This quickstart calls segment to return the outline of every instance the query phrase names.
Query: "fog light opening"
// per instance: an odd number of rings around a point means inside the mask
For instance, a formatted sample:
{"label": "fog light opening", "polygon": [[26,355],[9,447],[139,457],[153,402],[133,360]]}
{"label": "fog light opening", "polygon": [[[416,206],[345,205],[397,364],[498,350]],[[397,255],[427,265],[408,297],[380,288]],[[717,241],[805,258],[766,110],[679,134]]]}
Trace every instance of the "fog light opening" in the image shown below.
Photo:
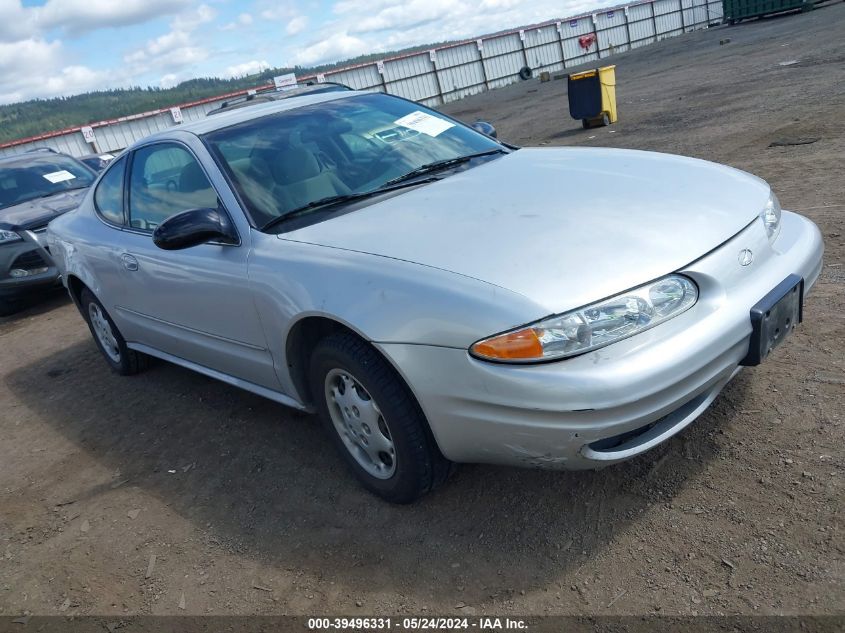
{"label": "fog light opening", "polygon": [[9,273],[10,277],[15,278],[23,278],[27,277],[41,274],[47,272],[48,267],[38,267],[40,268],[28,269],[30,270],[22,269],[12,269]]}

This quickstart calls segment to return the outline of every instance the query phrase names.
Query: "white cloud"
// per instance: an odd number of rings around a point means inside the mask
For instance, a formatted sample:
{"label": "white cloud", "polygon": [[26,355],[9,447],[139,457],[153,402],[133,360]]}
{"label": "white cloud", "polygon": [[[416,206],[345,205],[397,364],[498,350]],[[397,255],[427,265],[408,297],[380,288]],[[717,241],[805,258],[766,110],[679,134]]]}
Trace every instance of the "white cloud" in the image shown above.
{"label": "white cloud", "polygon": [[208,57],[208,50],[194,45],[190,33],[182,31],[171,31],[149,41],[143,48],[134,51],[124,56],[124,61],[130,65],[129,74],[142,74],[149,71],[167,67],[177,69],[203,60]]}
{"label": "white cloud", "polygon": [[77,65],[63,66],[62,46],[60,41],[48,42],[42,39],[26,39],[11,43],[0,43],[0,103],[8,103],[36,97],[51,97],[78,93],[101,87],[106,83],[107,79],[102,73]]}
{"label": "white cloud", "polygon": [[371,51],[373,47],[363,40],[344,32],[331,35],[299,50],[293,57],[293,62],[298,65],[315,65],[327,61],[347,58]]}
{"label": "white cloud", "polygon": [[189,0],[49,0],[44,6],[31,9],[36,23],[40,29],[60,28],[73,35],[77,35],[103,27],[118,27],[141,23],[177,13],[189,5]]}
{"label": "white cloud", "polygon": [[175,17],[171,24],[171,28],[175,31],[192,31],[202,25],[210,22],[214,20],[217,14],[216,10],[206,4],[202,4],[195,8],[182,12]]}
{"label": "white cloud", "polygon": [[143,46],[124,55],[123,59],[126,65],[125,72],[130,77],[164,72],[159,82],[162,87],[170,87],[194,76],[187,70],[210,57],[210,50],[196,44],[194,40],[194,31],[203,25],[213,21],[216,16],[216,11],[205,3],[177,15],[170,23],[170,31],[150,40]]}
{"label": "white cloud", "polygon": [[146,48],[139,52],[145,56],[154,57],[175,51],[175,50],[189,46],[191,40],[190,34],[184,31],[175,30],[164,34],[148,42]]}
{"label": "white cloud", "polygon": [[[355,34],[377,34],[387,31],[392,42],[423,43],[474,36],[567,15],[595,6],[596,2],[573,0],[564,7],[558,3],[547,0],[542,0],[529,4],[515,0],[483,0],[476,2],[465,0],[412,0],[383,2],[376,10],[366,0],[343,0],[344,10],[353,14],[348,21],[348,32]],[[609,4],[608,0],[599,0],[599,4]]]}
{"label": "white cloud", "polygon": [[386,7],[370,15],[363,16],[352,25],[351,32],[356,33],[364,33],[394,29],[406,29],[437,20],[441,20],[455,14],[460,15],[463,11],[457,11],[456,3],[449,0],[412,0],[408,2]]}
{"label": "white cloud", "polygon": [[235,21],[228,23],[220,28],[225,31],[233,30],[244,27],[248,27],[252,25],[254,21],[253,16],[248,13],[241,13]]}
{"label": "white cloud", "polygon": [[305,30],[307,26],[308,22],[308,18],[305,16],[297,16],[290,20],[286,28],[286,33],[289,35],[295,35]]}
{"label": "white cloud", "polygon": [[170,88],[176,86],[181,80],[178,74],[174,73],[169,73],[162,76],[159,83],[161,88]]}
{"label": "white cloud", "polygon": [[45,94],[64,94],[77,92],[102,87],[106,79],[102,72],[93,70],[85,66],[77,65],[63,67],[58,74],[47,77],[45,83]]}
{"label": "white cloud", "polygon": [[470,38],[510,28],[593,11],[602,6],[618,4],[618,0],[536,0],[530,3],[523,0],[340,0],[331,7],[334,18],[313,30],[313,36],[306,45],[292,50],[291,55],[294,62],[303,65],[335,62],[358,54],[373,53],[430,43]]}
{"label": "white cloud", "polygon": [[265,60],[252,60],[250,61],[230,66],[225,69],[222,74],[223,77],[242,77],[258,73],[271,67],[271,65]]}
{"label": "white cloud", "polygon": [[396,0],[340,0],[333,5],[332,12],[339,15],[348,14],[362,14],[362,12],[369,13],[396,4]]}
{"label": "white cloud", "polygon": [[34,33],[34,24],[31,11],[23,8],[18,0],[0,0],[0,43],[5,42],[12,42],[27,38]]}
{"label": "white cloud", "polygon": [[300,14],[296,7],[295,3],[290,0],[286,2],[277,0],[260,0],[255,4],[255,8],[262,19],[274,21],[283,20],[288,20]]}

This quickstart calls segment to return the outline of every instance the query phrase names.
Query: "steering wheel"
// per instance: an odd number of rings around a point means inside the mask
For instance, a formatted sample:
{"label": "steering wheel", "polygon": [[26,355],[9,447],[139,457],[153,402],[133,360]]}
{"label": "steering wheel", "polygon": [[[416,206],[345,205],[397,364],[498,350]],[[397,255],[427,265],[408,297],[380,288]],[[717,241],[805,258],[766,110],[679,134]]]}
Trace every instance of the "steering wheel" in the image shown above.
{"label": "steering wheel", "polygon": [[389,163],[401,158],[401,154],[393,145],[388,145],[377,154],[373,159],[366,171],[363,178],[364,182],[369,182],[377,176],[383,174]]}

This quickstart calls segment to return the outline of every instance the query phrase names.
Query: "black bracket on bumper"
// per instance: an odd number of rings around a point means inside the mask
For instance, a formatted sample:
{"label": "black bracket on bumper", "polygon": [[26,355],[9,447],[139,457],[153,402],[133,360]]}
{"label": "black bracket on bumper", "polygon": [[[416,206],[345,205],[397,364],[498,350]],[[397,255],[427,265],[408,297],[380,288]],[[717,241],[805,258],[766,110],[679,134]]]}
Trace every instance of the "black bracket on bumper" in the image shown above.
{"label": "black bracket on bumper", "polygon": [[799,275],[791,274],[751,308],[750,314],[752,329],[748,353],[739,364],[745,366],[755,366],[760,364],[776,346],[780,344],[786,337],[803,319],[804,280]]}

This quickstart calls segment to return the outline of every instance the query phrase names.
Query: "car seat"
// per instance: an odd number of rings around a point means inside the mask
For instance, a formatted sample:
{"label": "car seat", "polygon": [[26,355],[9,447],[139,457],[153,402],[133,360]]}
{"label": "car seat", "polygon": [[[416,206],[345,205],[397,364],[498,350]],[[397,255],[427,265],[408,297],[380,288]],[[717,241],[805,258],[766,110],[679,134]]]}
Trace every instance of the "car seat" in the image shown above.
{"label": "car seat", "polygon": [[276,183],[274,194],[287,210],[295,209],[313,201],[332,196],[348,194],[351,190],[333,172],[321,169],[319,162],[312,152],[301,146],[295,146],[280,153],[271,168]]}

